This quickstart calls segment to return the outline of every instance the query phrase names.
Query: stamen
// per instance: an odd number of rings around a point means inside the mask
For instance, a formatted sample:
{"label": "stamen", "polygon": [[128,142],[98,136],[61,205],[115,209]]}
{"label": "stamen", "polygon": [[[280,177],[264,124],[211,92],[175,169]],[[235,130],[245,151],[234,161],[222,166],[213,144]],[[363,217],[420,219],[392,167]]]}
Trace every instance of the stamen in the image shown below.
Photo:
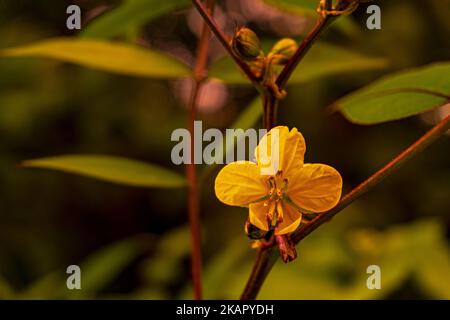
{"label": "stamen", "polygon": [[278,223],[282,223],[284,219],[284,214],[282,206],[282,202],[280,201],[278,201],[277,204],[277,219],[278,217],[277,221]]}

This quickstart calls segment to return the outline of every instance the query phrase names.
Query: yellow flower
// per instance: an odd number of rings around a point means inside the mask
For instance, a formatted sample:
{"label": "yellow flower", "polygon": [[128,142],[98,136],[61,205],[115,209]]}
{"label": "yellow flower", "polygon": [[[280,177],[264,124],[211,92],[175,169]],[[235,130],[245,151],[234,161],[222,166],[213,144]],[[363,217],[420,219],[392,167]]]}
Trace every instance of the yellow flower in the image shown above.
{"label": "yellow flower", "polygon": [[[280,126],[273,129],[263,137],[255,151],[256,163],[248,161],[239,161],[228,164],[220,171],[215,181],[215,190],[217,198],[227,205],[249,207],[249,222],[263,231],[275,230],[275,235],[281,235],[291,233],[299,227],[302,219],[302,213],[307,212],[319,213],[324,212],[334,207],[340,199],[342,187],[342,179],[338,171],[331,167],[323,164],[304,164],[304,156],[306,149],[305,141],[301,133],[295,128],[290,131],[287,126]],[[277,169],[270,175],[263,175],[271,166]]]}

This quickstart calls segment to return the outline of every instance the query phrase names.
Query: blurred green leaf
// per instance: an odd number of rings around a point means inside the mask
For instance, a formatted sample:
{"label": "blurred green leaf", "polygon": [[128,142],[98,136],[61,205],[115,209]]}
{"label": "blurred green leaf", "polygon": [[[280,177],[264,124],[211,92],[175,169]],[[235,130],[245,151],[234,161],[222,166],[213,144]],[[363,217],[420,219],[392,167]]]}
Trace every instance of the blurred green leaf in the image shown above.
{"label": "blurred green leaf", "polygon": [[165,290],[179,281],[185,271],[183,262],[189,255],[191,246],[190,239],[190,233],[188,225],[172,230],[162,236],[157,243],[154,254],[146,260],[142,262],[141,267],[144,284],[140,289],[140,296],[144,298],[153,299],[163,299],[168,294]]}
{"label": "blurred green leaf", "polygon": [[262,115],[262,110],[263,108],[261,98],[257,97],[241,112],[236,120],[232,123],[231,128],[236,128],[236,129],[240,128],[245,130],[250,128],[255,125]]}
{"label": "blurred green leaf", "polygon": [[0,299],[12,299],[14,294],[14,291],[12,287],[1,274],[0,276]]}
{"label": "blurred green leaf", "polygon": [[428,66],[400,72],[383,78],[370,85],[343,98],[337,102],[337,107],[349,121],[359,124],[368,125],[401,119],[411,116],[416,115],[440,106],[448,102],[448,99],[436,95],[431,92],[434,92],[450,96],[450,63],[436,63]]}
{"label": "blurred green leaf", "polygon": [[[242,262],[248,260],[252,251],[249,240],[245,236],[241,236],[234,239],[228,244],[222,247],[206,266],[203,275],[203,293],[206,299],[221,299],[232,298],[237,299],[240,295],[228,296],[223,290],[229,280],[229,275],[234,273],[238,270],[241,270]],[[192,286],[188,284],[181,293],[179,299],[192,299]]]}
{"label": "blurred green leaf", "polygon": [[88,298],[97,296],[105,287],[112,283],[124,269],[128,266],[140,255],[146,250],[150,248],[154,240],[150,235],[139,235],[134,237],[120,241],[100,249],[89,256],[80,264],[81,274],[81,290],[65,290],[65,295],[69,298]]}
{"label": "blurred green leaf", "polygon": [[191,73],[188,67],[176,60],[164,54],[157,51],[123,43],[102,41],[98,40],[86,40],[71,38],[55,38],[24,46],[0,50],[0,56],[7,57],[36,57],[49,58],[77,64],[82,66],[104,71],[133,76],[138,76],[154,78],[173,78],[188,77]]}
{"label": "blurred green leaf", "polygon": [[[383,68],[387,66],[387,62],[381,58],[370,57],[359,54],[346,49],[341,48],[328,44],[320,43],[315,45],[294,72],[288,84],[295,84],[307,82],[322,77],[336,74],[371,70]],[[229,84],[248,85],[252,85],[241,72],[235,64],[230,58],[226,57],[218,61],[211,67],[210,76],[215,77]]]}
{"label": "blurred green leaf", "polygon": [[[349,288],[341,296],[346,299],[365,299],[382,298],[393,292],[414,275],[422,287],[433,293],[434,297],[443,298],[448,297],[448,284],[445,280],[450,278],[449,259],[444,230],[438,222],[431,220],[421,220],[405,225],[392,226],[385,232],[379,232],[368,230],[359,230],[349,238],[349,242],[359,253],[360,257],[357,275]],[[371,264],[379,265],[381,272],[381,280],[382,286],[381,290],[368,290],[366,286],[367,275],[364,270]]]}
{"label": "blurred green leaf", "polygon": [[316,10],[318,6],[319,1],[311,0],[263,0],[267,3],[284,11],[294,14],[298,15],[317,16]]}
{"label": "blurred green leaf", "polygon": [[85,27],[81,33],[81,37],[98,38],[111,38],[126,33],[127,29],[138,27],[151,20],[168,13],[174,10],[188,6],[191,2],[188,0],[166,0],[162,1],[158,0],[125,0],[119,7],[96,18],[89,24]]}
{"label": "blurred green leaf", "polygon": [[65,270],[60,270],[46,274],[38,279],[30,285],[24,290],[19,293],[18,298],[21,299],[56,299],[61,298],[64,291],[68,290],[66,284],[66,274]]}
{"label": "blurred green leaf", "polygon": [[[262,102],[260,96],[251,102],[239,115],[237,119],[231,124],[230,128],[237,129],[241,129],[246,130],[254,126],[257,121],[259,120],[262,115]],[[235,148],[235,144],[228,143],[227,146],[225,142],[221,152],[216,155],[216,160],[223,160],[224,156],[230,152]],[[240,136],[237,140],[237,144],[246,137]]]}
{"label": "blurred green leaf", "polygon": [[77,174],[110,182],[125,185],[139,187],[178,188],[185,186],[185,179],[181,176],[167,169],[154,165],[125,158],[96,155],[66,155],[25,161],[21,164],[25,167],[44,168]]}
{"label": "blurred green leaf", "polygon": [[[241,112],[235,121],[231,124],[230,128],[247,130],[255,125],[257,121],[261,118],[262,114],[262,102],[260,97],[257,97]],[[224,160],[224,157],[235,148],[235,146],[245,138],[245,136],[238,136],[236,144],[228,143],[228,146],[224,140],[221,150],[215,154],[215,163],[219,163]],[[209,175],[216,166],[216,164],[213,164],[206,167],[206,168],[202,174],[204,177]]]}
{"label": "blurred green leaf", "polygon": [[66,282],[69,275],[64,270],[60,270],[49,273],[40,278],[18,295],[22,299],[53,299],[74,298],[78,299],[95,297],[108,285],[135,259],[147,249],[152,242],[153,238],[148,235],[137,235],[137,236],[116,242],[100,249],[89,256],[85,260],[79,264],[81,271],[81,290],[68,290]]}
{"label": "blurred green leaf", "polygon": [[442,225],[436,224],[434,227],[433,240],[423,248],[423,255],[417,259],[415,270],[415,278],[423,289],[430,294],[432,298],[441,299],[450,299],[450,251],[447,244],[447,240],[445,236],[445,229]]}

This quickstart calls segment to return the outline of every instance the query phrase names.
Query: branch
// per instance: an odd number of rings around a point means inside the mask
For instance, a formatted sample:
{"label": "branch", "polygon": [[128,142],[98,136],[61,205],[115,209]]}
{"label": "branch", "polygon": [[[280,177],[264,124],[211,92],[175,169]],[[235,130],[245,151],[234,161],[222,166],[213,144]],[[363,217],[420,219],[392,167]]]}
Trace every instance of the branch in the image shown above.
{"label": "branch", "polygon": [[[207,68],[209,45],[210,36],[211,36],[210,30],[206,23],[204,23],[202,33],[198,44],[196,65],[194,71],[194,83],[189,104],[189,113],[188,126],[191,137],[191,148],[190,163],[186,165],[186,174],[188,182],[188,210],[191,239],[191,270],[194,293],[194,297],[197,301],[202,299],[202,291],[201,272],[202,268],[201,249],[200,220],[200,215],[197,172],[194,159],[194,125],[197,115],[197,106],[201,88],[207,76]],[[213,12],[215,0],[207,0],[207,12]]]}
{"label": "branch", "polygon": [[[329,220],[348,206],[354,201],[377,185],[387,177],[399,169],[404,164],[422,151],[444,134],[450,129],[450,114],[404,151],[385,166],[362,183],[341,199],[337,206],[329,211],[319,215],[309,223],[292,234],[292,240],[297,244],[320,226]],[[278,258],[278,253],[270,248],[259,250],[258,257],[247,284],[240,299],[255,299],[268,274]]]}
{"label": "branch", "polygon": [[[290,78],[298,65],[319,37],[326,29],[338,16],[321,15],[315,26],[303,40],[293,57],[291,58],[281,72],[276,81],[276,83],[280,89],[284,89]],[[326,5],[327,10],[331,9],[332,2],[331,0],[327,0]]]}
{"label": "branch", "polygon": [[208,11],[203,4],[201,0],[192,0],[194,5],[206,23],[228,53],[234,60],[249,79],[258,90],[260,90],[261,86],[260,82],[254,74],[250,69],[248,65],[238,57],[236,55],[233,51],[229,42],[226,35],[222,32],[220,28],[214,20],[212,16]]}

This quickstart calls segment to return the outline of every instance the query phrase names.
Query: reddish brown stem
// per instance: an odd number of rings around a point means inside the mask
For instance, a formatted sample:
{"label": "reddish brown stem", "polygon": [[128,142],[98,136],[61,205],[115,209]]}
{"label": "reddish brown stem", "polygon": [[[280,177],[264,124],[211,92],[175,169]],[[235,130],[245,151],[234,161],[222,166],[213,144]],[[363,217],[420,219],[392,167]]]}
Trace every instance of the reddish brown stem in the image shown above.
{"label": "reddish brown stem", "polygon": [[[337,17],[331,16],[320,16],[315,26],[314,27],[303,40],[298,49],[292,58],[288,62],[278,77],[276,83],[281,90],[287,85],[288,81],[292,75],[298,65],[318,38],[335,19]],[[331,8],[332,2],[331,0],[327,0],[326,6],[329,10]]]}
{"label": "reddish brown stem", "polygon": [[[196,171],[194,152],[195,148],[194,123],[197,117],[197,106],[201,88],[207,76],[207,69],[209,45],[211,34],[208,25],[204,23],[201,36],[198,44],[196,65],[194,71],[194,81],[189,106],[188,128],[191,136],[191,148],[190,163],[186,165],[186,175],[188,182],[188,210],[191,239],[191,268],[194,296],[196,300],[202,300],[202,284],[201,277],[202,271],[200,220],[200,209],[197,170]],[[207,0],[207,9],[209,14],[213,14],[214,0]]]}
{"label": "reddish brown stem", "polygon": [[231,56],[248,78],[254,85],[257,89],[261,90],[261,85],[259,81],[255,75],[250,69],[248,65],[235,54],[231,48],[230,41],[227,37],[221,30],[215,21],[212,15],[203,4],[201,0],[193,0],[194,5],[204,20],[230,56]]}

